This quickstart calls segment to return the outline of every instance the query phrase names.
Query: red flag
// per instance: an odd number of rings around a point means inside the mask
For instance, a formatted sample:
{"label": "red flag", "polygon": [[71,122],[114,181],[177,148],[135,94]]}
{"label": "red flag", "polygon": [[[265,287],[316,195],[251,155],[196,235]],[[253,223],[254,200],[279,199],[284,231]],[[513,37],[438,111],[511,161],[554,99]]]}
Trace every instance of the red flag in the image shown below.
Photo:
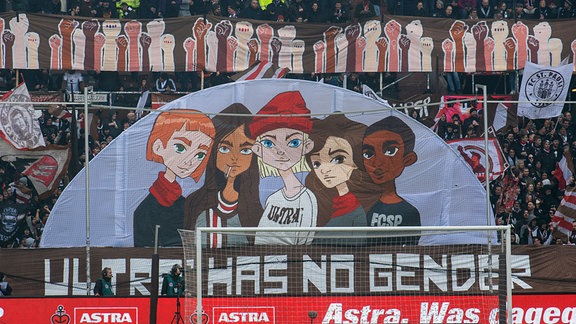
{"label": "red flag", "polygon": [[4,141],[0,141],[0,160],[6,163],[10,163],[15,169],[25,175],[31,182],[41,199],[48,197],[58,186],[61,178],[66,173],[71,153],[70,147],[65,146],[51,145],[46,147],[28,150],[18,150],[13,147]]}
{"label": "red flag", "polygon": [[566,156],[563,156],[561,160],[559,160],[561,161],[556,163],[556,168],[552,173],[554,176],[558,181],[558,187],[560,190],[564,190],[569,182],[570,177],[572,177],[572,172],[568,166]]}

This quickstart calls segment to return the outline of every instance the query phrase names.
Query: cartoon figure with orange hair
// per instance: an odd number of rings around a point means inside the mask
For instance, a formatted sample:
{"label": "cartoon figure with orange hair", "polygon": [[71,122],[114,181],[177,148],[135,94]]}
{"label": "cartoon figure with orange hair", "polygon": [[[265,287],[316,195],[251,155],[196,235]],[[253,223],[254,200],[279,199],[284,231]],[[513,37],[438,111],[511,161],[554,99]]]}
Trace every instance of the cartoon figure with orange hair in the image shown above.
{"label": "cartoon figure with orange hair", "polygon": [[176,181],[176,177],[183,179],[189,176],[197,182],[205,170],[215,135],[215,129],[210,118],[194,110],[178,109],[164,112],[157,117],[149,137],[147,145],[146,159],[166,165],[166,170],[159,172],[158,178],[149,189],[150,193],[140,204],[134,212],[134,247],[153,246],[155,226],[160,225],[158,241],[160,246],[180,245],[180,238],[177,229],[183,227],[184,201],[180,184]]}

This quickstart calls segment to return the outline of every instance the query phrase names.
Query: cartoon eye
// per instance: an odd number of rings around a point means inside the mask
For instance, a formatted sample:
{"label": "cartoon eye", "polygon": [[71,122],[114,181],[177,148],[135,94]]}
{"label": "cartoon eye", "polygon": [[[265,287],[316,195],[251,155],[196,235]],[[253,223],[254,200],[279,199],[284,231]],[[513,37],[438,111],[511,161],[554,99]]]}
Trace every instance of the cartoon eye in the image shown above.
{"label": "cartoon eye", "polygon": [[206,153],[204,152],[200,152],[198,153],[194,156],[197,160],[201,161],[206,157]]}
{"label": "cartoon eye", "polygon": [[313,163],[313,167],[314,169],[318,169],[320,167],[321,163],[318,161],[314,161]]}
{"label": "cartoon eye", "polygon": [[186,151],[186,147],[183,144],[177,143],[172,147],[174,147],[174,151],[179,154],[181,154],[185,152]]}
{"label": "cartoon eye", "polygon": [[288,143],[288,145],[289,147],[296,148],[300,146],[301,142],[301,140],[299,139],[294,139],[292,140]]}
{"label": "cartoon eye", "polygon": [[390,147],[385,150],[384,155],[389,156],[395,156],[399,149],[397,148],[399,147]]}
{"label": "cartoon eye", "polygon": [[337,156],[333,158],[332,158],[330,162],[334,164],[340,164],[344,163],[345,159],[346,160],[345,156],[341,155],[339,155]]}
{"label": "cartoon eye", "polygon": [[270,140],[268,139],[264,139],[266,140],[261,141],[261,143],[264,147],[269,148],[270,148],[274,147],[274,143]]}
{"label": "cartoon eye", "polygon": [[219,148],[219,152],[223,154],[229,153],[230,152],[230,148],[226,147],[227,146],[222,146]]}
{"label": "cartoon eye", "polygon": [[374,152],[371,150],[367,150],[363,152],[363,155],[364,159],[370,159],[374,156]]}
{"label": "cartoon eye", "polygon": [[241,150],[240,153],[244,155],[248,155],[252,154],[252,150],[249,148],[245,148]]}

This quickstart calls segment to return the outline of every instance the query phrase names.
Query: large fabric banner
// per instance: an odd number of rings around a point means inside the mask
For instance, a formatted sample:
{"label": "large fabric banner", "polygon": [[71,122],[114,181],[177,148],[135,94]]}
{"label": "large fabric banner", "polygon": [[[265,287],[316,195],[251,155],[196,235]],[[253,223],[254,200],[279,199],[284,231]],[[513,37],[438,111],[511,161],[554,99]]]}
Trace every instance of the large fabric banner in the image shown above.
{"label": "large fabric banner", "polygon": [[[452,149],[430,129],[414,119],[379,102],[352,91],[316,82],[275,79],[236,82],[193,93],[173,101],[144,117],[114,140],[90,162],[90,184],[89,189],[91,241],[92,246],[153,246],[155,225],[160,225],[159,245],[163,246],[180,245],[179,228],[214,227],[282,227],[363,226],[384,227],[397,226],[488,225],[484,189],[462,156]],[[84,170],[67,186],[54,207],[43,234],[42,247],[85,246],[86,187]],[[251,244],[312,244],[315,234],[295,232],[293,235],[271,236],[265,233],[231,238],[212,236],[205,243],[217,247]],[[404,238],[399,244],[485,243],[487,234],[455,234]]]}
{"label": "large fabric banner", "polygon": [[[203,274],[203,289],[206,297],[226,297],[233,298],[255,296],[262,299],[274,297],[302,296],[343,297],[342,287],[346,287],[345,295],[366,296],[395,294],[395,297],[409,295],[443,296],[487,293],[490,288],[488,279],[491,265],[495,286],[505,278],[500,246],[492,248],[492,264],[485,246],[468,245],[464,246],[400,247],[373,247],[369,250],[356,248],[304,246],[280,246],[237,248],[204,251]],[[64,249],[0,249],[1,267],[14,291],[14,297],[65,296],[86,296],[86,252],[84,248]],[[569,271],[576,256],[576,250],[574,245],[530,246],[518,246],[512,245],[512,278],[514,295],[533,294],[575,293],[576,289],[576,273]],[[92,286],[104,267],[111,267],[113,271],[112,285],[117,296],[149,296],[153,293],[152,276],[152,248],[93,248],[90,253]],[[183,253],[181,248],[159,248],[159,274],[167,274],[175,263],[184,264],[187,275],[186,290],[195,291],[195,261],[189,260],[183,263]],[[248,272],[258,272],[262,275],[239,276]],[[274,273],[268,277],[263,273]]]}
{"label": "large fabric banner", "polygon": [[486,72],[522,69],[528,61],[546,66],[560,65],[562,58],[575,55],[574,36],[571,20],[534,21],[491,20],[482,21],[386,16],[347,25],[286,23],[244,20],[213,16],[150,20],[91,19],[79,17],[24,14],[2,14],[0,18],[3,33],[1,39],[0,67],[8,69],[32,69],[108,71],[206,71],[234,72],[243,71],[258,60],[271,62],[294,73],[373,72],[379,71],[402,72],[429,72],[433,70],[449,72]]}

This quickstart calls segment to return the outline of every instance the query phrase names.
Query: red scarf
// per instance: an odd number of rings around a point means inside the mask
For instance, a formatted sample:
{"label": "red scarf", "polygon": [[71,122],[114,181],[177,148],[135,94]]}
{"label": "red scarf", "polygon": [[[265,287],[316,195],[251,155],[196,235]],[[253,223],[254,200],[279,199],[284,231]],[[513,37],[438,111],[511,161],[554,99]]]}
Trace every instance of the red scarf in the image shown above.
{"label": "red scarf", "polygon": [[177,199],[182,195],[182,189],[177,181],[169,182],[164,176],[165,172],[159,172],[158,178],[153,184],[149,190],[150,192],[162,206],[167,207],[172,206]]}
{"label": "red scarf", "polygon": [[333,203],[332,207],[333,211],[331,217],[336,218],[347,214],[353,211],[359,207],[360,203],[353,193],[350,192],[342,196],[337,196],[333,199]]}

